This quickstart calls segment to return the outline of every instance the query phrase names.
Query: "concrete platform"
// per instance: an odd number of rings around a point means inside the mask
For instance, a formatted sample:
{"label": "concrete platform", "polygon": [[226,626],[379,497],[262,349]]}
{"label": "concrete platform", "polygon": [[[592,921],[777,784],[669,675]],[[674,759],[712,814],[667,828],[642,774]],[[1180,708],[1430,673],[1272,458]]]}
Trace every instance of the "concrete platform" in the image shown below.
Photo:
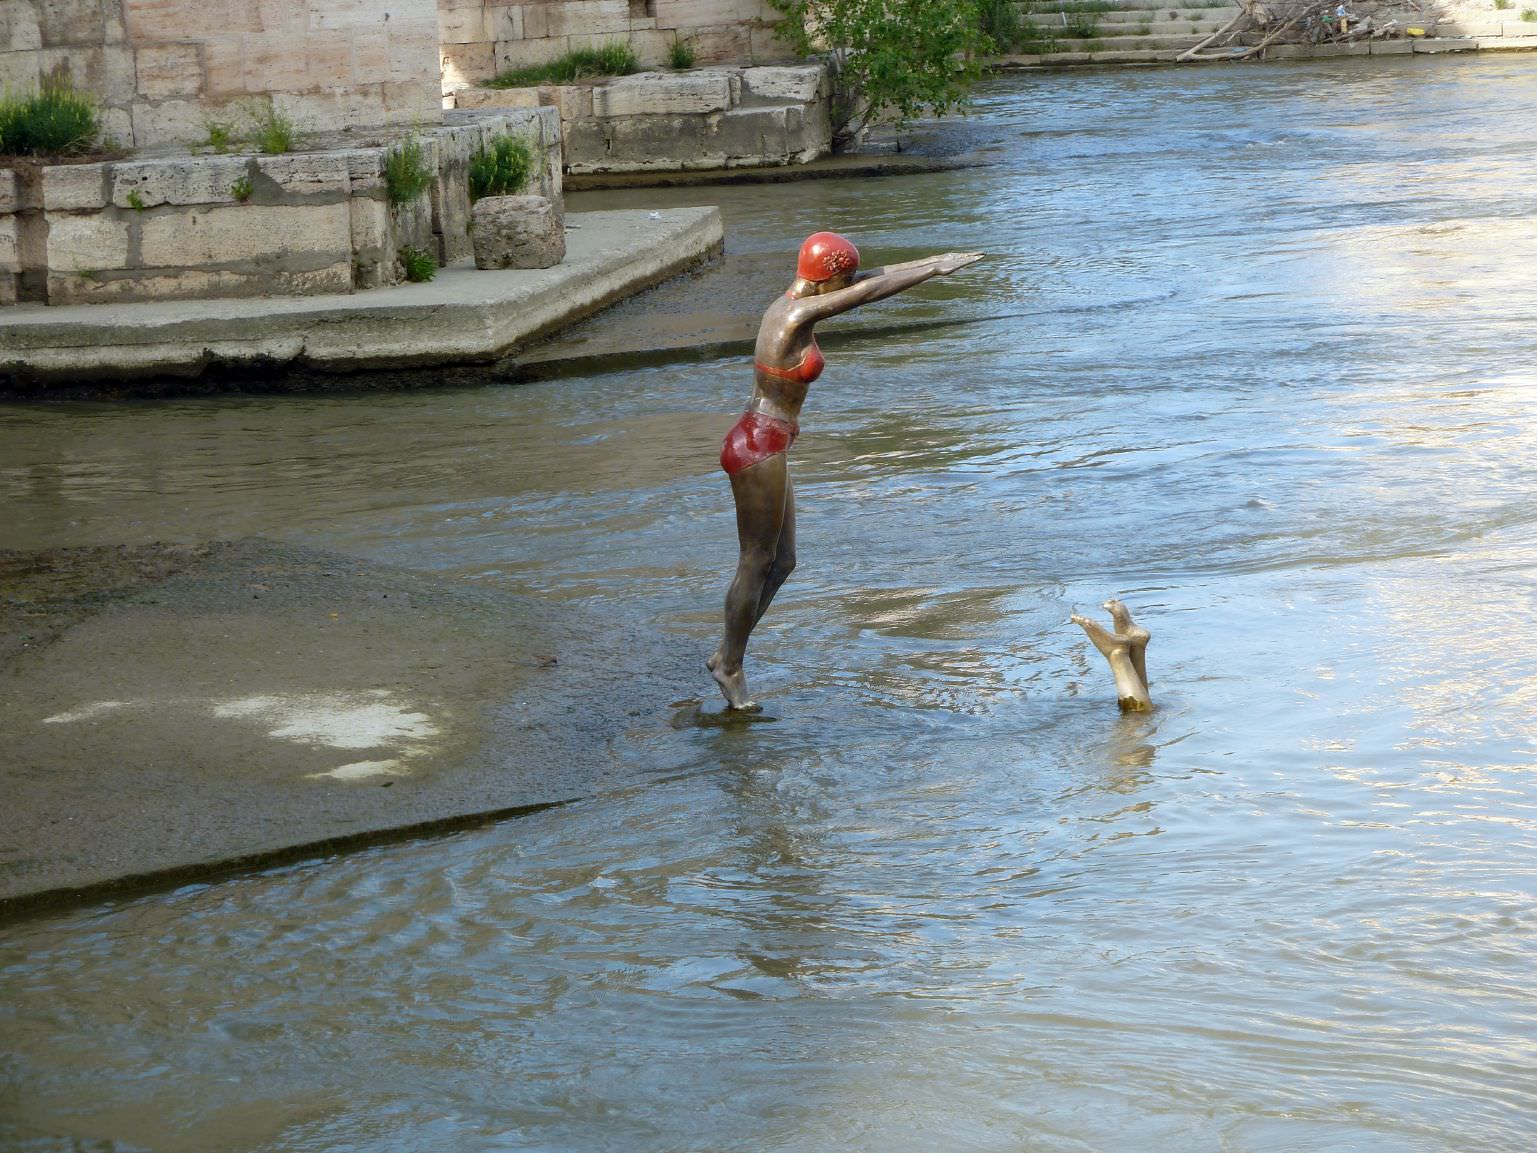
{"label": "concrete platform", "polygon": [[553,269],[481,271],[466,261],[441,269],[433,280],[345,295],[54,307],[23,305],[0,309],[0,394],[35,395],[84,385],[161,378],[197,378],[217,372],[278,376],[289,370],[337,374],[372,369],[491,363],[528,342],[710,258],[723,248],[723,224],[716,208],[700,207],[645,211],[610,211],[568,215],[567,258]]}

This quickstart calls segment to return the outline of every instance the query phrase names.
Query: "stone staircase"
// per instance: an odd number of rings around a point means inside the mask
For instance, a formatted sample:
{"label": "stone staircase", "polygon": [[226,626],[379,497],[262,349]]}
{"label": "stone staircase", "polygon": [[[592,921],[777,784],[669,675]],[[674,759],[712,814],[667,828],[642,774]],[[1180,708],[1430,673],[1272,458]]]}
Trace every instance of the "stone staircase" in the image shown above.
{"label": "stone staircase", "polygon": [[1151,0],[1025,0],[1017,6],[1022,37],[995,63],[1007,67],[1156,63],[1173,61],[1178,55],[1224,25],[1238,12],[1238,6],[1223,0],[1171,0],[1162,4]]}

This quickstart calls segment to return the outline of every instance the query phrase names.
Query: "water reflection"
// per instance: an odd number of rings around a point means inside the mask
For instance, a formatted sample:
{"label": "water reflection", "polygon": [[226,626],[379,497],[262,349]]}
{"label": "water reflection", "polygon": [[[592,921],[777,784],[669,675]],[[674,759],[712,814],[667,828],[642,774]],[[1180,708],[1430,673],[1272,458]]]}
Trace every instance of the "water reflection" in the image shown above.
{"label": "water reflection", "polygon": [[[1537,1122],[1530,1063],[1537,946],[1537,782],[1534,778],[1530,341],[1519,308],[1533,293],[1530,230],[1537,88],[1525,63],[1487,59],[1023,76],[988,85],[973,130],[1006,149],[997,167],[916,180],[719,189],[734,251],[717,274],[668,286],[603,318],[612,327],[661,311],[680,334],[756,314],[801,234],[841,227],[881,260],[942,248],[989,248],[988,272],[828,336],[829,369],[809,401],[796,459],[803,564],[754,642],[765,717],[722,719],[716,700],[663,701],[609,738],[615,789],[514,823],[8,928],[0,943],[8,1058],[0,1084],[0,1145],[47,1152],[101,1142],[168,1150],[427,1149],[1335,1150],[1527,1153]],[[592,600],[708,650],[735,542],[714,450],[749,389],[744,357],[724,356],[511,388],[396,395],[13,409],[0,418],[0,543],[16,547],[262,534],[565,599]],[[1066,618],[1119,592],[1150,629],[1154,714],[1120,716],[1102,663]],[[657,190],[648,204],[699,202],[700,190]]]}

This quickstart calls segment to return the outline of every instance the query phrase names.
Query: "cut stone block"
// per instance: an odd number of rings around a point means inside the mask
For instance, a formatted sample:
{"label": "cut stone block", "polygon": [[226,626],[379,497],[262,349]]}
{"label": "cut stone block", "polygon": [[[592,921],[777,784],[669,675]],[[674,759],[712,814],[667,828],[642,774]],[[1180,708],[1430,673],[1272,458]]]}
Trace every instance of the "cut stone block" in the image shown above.
{"label": "cut stone block", "polygon": [[0,53],[12,52],[35,51],[42,47],[42,37],[36,11],[30,5],[0,3]]}
{"label": "cut stone block", "polygon": [[124,268],[129,263],[129,227],[127,221],[108,214],[80,214],[51,212],[47,214],[46,266],[51,273],[83,274],[100,270]]}
{"label": "cut stone block", "polygon": [[198,266],[244,260],[277,258],[296,253],[326,253],[351,262],[351,215],[347,202],[286,206],[239,205],[218,206],[164,215],[145,214],[140,231],[142,264],[147,267]]}
{"label": "cut stone block", "polygon": [[204,87],[204,68],[197,44],[159,44],[140,47],[136,53],[137,89],[140,95],[150,98],[197,95]]}
{"label": "cut stone block", "polygon": [[697,61],[708,64],[719,64],[750,59],[751,38],[747,27],[735,22],[721,26],[702,29],[690,35],[689,40],[695,51]]}
{"label": "cut stone block", "polygon": [[491,89],[487,88],[462,88],[454,96],[456,107],[464,109],[521,108],[538,106],[541,92],[536,88]]}
{"label": "cut stone block", "polygon": [[710,143],[730,158],[760,158],[767,163],[784,163],[788,156],[787,114],[790,110],[786,105],[734,109],[721,117],[719,126]]}
{"label": "cut stone block", "polygon": [[[37,18],[43,44],[49,46],[101,44],[104,39],[105,28],[100,0],[43,0],[33,5],[37,10]],[[8,4],[3,7],[16,7]]]}
{"label": "cut stone block", "polygon": [[454,8],[441,10],[438,17],[440,43],[457,45],[488,42],[497,38],[488,27],[488,15],[485,10],[477,8]]}
{"label": "cut stone block", "polygon": [[[641,116],[609,120],[608,125],[609,158],[589,158],[597,166],[591,170],[602,171],[607,162],[627,162],[639,168],[661,169],[682,168],[701,163],[713,151],[707,139],[706,117],[697,116]],[[573,170],[577,161],[573,155],[572,164]]]}
{"label": "cut stone block", "polygon": [[719,71],[683,74],[643,73],[617,79],[593,90],[593,110],[596,117],[655,115],[673,116],[723,111],[731,106],[731,85],[728,77]]}
{"label": "cut stone block", "polygon": [[135,99],[131,106],[133,140],[141,147],[172,143],[191,144],[206,139],[211,110],[199,100],[183,99],[168,99],[157,101]]}
{"label": "cut stone block", "polygon": [[803,103],[810,103],[826,96],[827,79],[825,70],[817,66],[798,67],[758,67],[745,69],[742,74],[744,100]]}
{"label": "cut stone block", "polygon": [[370,197],[376,194],[383,196],[386,187],[384,179],[384,150],[376,148],[343,151],[333,154],[347,163],[350,193],[354,197]]}
{"label": "cut stone block", "polygon": [[353,286],[362,289],[380,287],[395,282],[395,245],[393,241],[390,212],[387,203],[382,200],[355,198],[350,205],[351,240],[353,252]]}
{"label": "cut stone block", "polygon": [[21,191],[16,173],[12,169],[0,170],[0,214],[19,212],[22,206]]}
{"label": "cut stone block", "polygon": [[107,203],[107,165],[98,163],[79,165],[53,165],[45,168],[42,175],[43,207],[48,210],[84,211],[104,208]]}
{"label": "cut stone block", "polygon": [[396,246],[407,246],[431,251],[437,246],[433,236],[431,203],[428,197],[420,196],[407,203],[389,206]]}
{"label": "cut stone block", "polygon": [[[119,163],[112,168],[111,203],[120,208],[147,208],[165,204],[182,205],[236,202],[235,185],[248,174],[248,161],[242,157],[199,157],[168,160]],[[138,196],[135,204],[130,196]]]}
{"label": "cut stone block", "polygon": [[0,282],[20,272],[19,239],[19,223],[15,216],[0,217]]}
{"label": "cut stone block", "polygon": [[565,257],[564,217],[547,197],[527,196],[483,197],[473,205],[471,233],[476,267],[480,269],[543,268],[554,266]]}
{"label": "cut stone block", "polygon": [[[640,20],[634,20],[627,40],[640,65],[650,70],[656,70],[669,65],[674,43],[680,39],[687,41],[688,36],[680,36],[671,30],[642,29]],[[653,22],[648,18],[647,23]]]}
{"label": "cut stone block", "polygon": [[544,5],[546,25],[545,36],[556,37],[589,35],[618,36],[628,32],[630,21],[630,0],[548,0]]}
{"label": "cut stone block", "polygon": [[[494,67],[496,71],[529,67],[545,64],[557,59],[566,53],[566,38],[530,39],[502,41],[495,44]],[[531,7],[530,12],[539,10]]]}
{"label": "cut stone block", "polygon": [[351,293],[351,263],[337,262],[313,267],[273,268],[168,269],[149,273],[140,271],[103,273],[91,277],[50,275],[47,279],[49,304],[93,303],[281,295],[305,295]]}
{"label": "cut stone block", "polygon": [[261,175],[273,181],[282,194],[289,196],[326,197],[347,196],[351,186],[350,168],[347,159],[335,153],[297,153],[260,157],[257,162]]}
{"label": "cut stone block", "polygon": [[556,107],[562,120],[567,121],[588,118],[593,115],[593,88],[589,85],[553,85],[539,88],[539,104]]}

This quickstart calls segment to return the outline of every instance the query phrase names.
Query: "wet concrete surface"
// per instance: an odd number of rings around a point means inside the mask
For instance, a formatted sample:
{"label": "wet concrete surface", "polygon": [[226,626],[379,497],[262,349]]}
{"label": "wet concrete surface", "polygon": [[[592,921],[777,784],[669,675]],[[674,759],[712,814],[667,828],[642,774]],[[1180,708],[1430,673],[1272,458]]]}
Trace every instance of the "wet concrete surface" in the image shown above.
{"label": "wet concrete surface", "polygon": [[699,688],[698,654],[678,639],[633,624],[457,581],[428,578],[347,557],[250,540],[194,546],[151,546],[0,553],[0,817],[0,917],[476,823],[590,794],[612,782],[608,737],[647,715],[664,725],[669,703]]}

